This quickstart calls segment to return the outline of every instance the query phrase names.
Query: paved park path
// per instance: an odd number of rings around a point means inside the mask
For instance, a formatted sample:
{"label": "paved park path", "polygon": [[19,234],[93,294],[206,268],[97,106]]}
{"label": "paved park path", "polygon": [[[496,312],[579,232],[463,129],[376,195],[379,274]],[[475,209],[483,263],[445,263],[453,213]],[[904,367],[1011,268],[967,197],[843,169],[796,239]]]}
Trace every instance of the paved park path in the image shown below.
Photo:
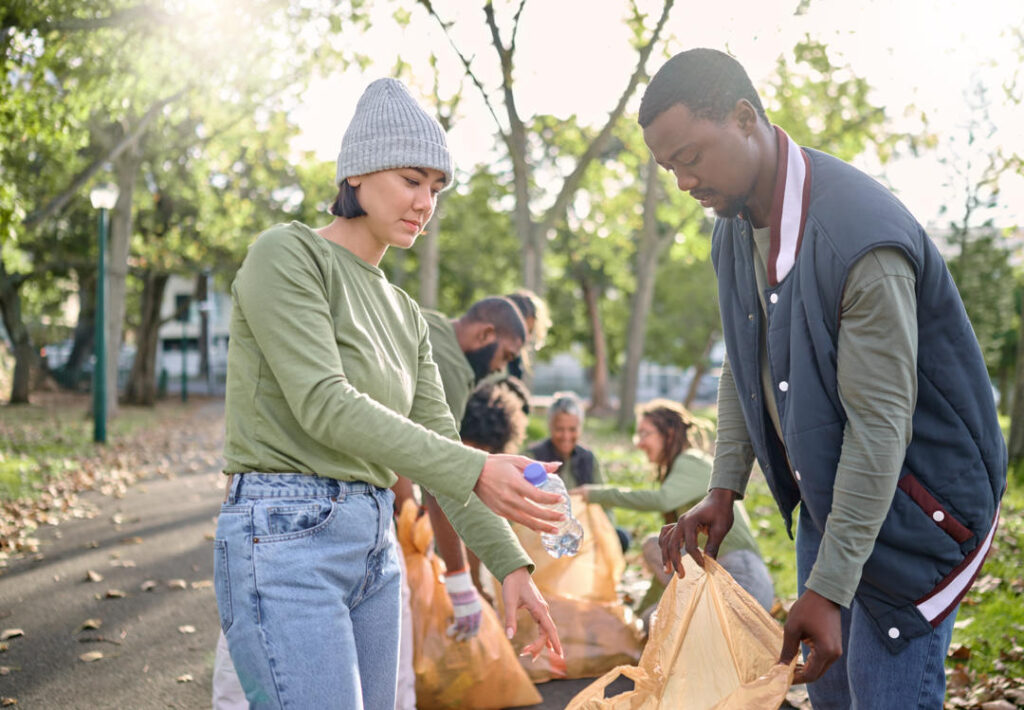
{"label": "paved park path", "polygon": [[[39,528],[39,553],[10,561],[0,573],[0,632],[18,629],[22,632],[0,643],[0,696],[17,700],[18,710],[210,708],[213,655],[218,631],[211,549],[216,517],[223,491],[220,459],[223,430],[223,401],[208,400],[190,405],[188,418],[170,424],[160,450],[147,458],[139,480],[117,495],[83,494],[79,517]],[[533,708],[562,709],[589,681],[548,682],[537,687],[546,700]],[[85,654],[103,654],[96,660],[81,660]]]}

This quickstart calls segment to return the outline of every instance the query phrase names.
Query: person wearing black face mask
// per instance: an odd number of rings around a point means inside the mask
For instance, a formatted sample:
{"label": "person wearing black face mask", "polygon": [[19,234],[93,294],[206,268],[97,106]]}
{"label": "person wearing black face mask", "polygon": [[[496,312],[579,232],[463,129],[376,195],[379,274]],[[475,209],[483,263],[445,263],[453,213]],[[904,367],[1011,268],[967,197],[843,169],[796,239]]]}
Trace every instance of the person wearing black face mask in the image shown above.
{"label": "person wearing black face mask", "polygon": [[[446,401],[456,424],[462,423],[469,398],[477,384],[490,374],[501,371],[513,360],[518,358],[527,338],[526,324],[520,312],[511,300],[501,297],[488,297],[476,302],[460,318],[450,319],[440,312],[423,310],[434,360],[440,373]],[[459,537],[436,501],[426,490],[421,490],[424,505],[430,515],[437,549],[446,566],[445,582],[456,615],[450,631],[460,639],[472,637],[477,632],[480,618],[480,603],[477,593],[471,584],[466,552]]]}

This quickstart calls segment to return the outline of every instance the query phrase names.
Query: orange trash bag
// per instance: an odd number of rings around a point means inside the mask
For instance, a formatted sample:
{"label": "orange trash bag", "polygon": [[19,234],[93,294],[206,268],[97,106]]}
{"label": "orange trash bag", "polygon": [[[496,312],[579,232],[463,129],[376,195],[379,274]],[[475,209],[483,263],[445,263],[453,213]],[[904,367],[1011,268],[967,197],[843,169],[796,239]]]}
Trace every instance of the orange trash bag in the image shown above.
{"label": "orange trash bag", "polygon": [[[617,535],[603,508],[597,504],[585,504],[580,496],[572,496],[573,514],[583,526],[584,534],[577,556],[553,558],[544,549],[539,534],[520,525],[513,525],[521,543],[536,565],[532,579],[549,604],[550,613],[558,631],[565,656],[564,660],[553,656],[546,648],[535,661],[528,658],[519,659],[533,682],[544,682],[553,678],[579,678],[594,677],[618,665],[634,663],[639,659],[643,646],[642,626],[630,608],[618,601],[616,585],[626,566]],[[539,629],[527,611],[521,609],[517,615],[517,632],[513,641],[517,647],[536,637]]]}
{"label": "orange trash bag", "polygon": [[446,633],[453,616],[453,610],[442,579],[442,563],[429,549],[434,535],[427,515],[419,516],[416,504],[406,500],[398,520],[398,538],[405,556],[413,621],[414,668],[416,679],[417,707],[421,710],[460,708],[483,710],[538,704],[543,699],[517,661],[517,655],[504,633],[503,626],[492,608],[483,601],[481,627],[476,637],[465,641],[457,641]]}
{"label": "orange trash bag", "polygon": [[[673,577],[655,612],[647,645],[638,666],[621,666],[608,672],[577,695],[566,710],[769,710],[779,708],[790,686],[797,658],[787,665],[777,663],[783,640],[782,627],[712,559],[705,557],[706,569],[702,569],[684,554],[685,578]],[[605,688],[621,675],[634,680],[634,690],[604,698]]]}

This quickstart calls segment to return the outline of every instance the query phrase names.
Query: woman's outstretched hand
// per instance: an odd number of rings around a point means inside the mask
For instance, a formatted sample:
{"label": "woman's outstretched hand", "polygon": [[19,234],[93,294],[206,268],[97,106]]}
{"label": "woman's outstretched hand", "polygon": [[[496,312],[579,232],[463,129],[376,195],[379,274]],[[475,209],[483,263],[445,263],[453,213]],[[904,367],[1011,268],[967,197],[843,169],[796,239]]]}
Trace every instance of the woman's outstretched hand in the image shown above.
{"label": "woman's outstretched hand", "polygon": [[505,615],[506,636],[510,639],[514,636],[516,629],[516,617],[518,608],[526,608],[537,623],[540,636],[521,650],[522,655],[530,655],[534,660],[546,646],[554,656],[563,657],[562,647],[548,605],[533,582],[527,568],[521,567],[508,574],[502,582],[502,592]]}
{"label": "woman's outstretched hand", "polygon": [[[563,514],[545,506],[558,504],[563,500],[558,494],[540,490],[525,479],[523,469],[534,460],[523,456],[504,454],[490,454],[474,488],[476,495],[495,513],[511,521],[520,523],[539,533],[557,533],[557,527],[553,524],[563,520]],[[557,462],[542,463],[548,473],[553,474],[561,464]]]}

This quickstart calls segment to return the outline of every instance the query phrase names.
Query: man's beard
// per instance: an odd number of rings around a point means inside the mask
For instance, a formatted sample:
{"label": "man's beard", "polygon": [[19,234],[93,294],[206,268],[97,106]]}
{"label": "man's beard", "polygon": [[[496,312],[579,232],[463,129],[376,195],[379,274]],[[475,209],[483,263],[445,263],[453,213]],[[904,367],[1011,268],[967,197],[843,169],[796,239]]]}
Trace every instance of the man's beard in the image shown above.
{"label": "man's beard", "polygon": [[475,374],[475,380],[477,383],[491,373],[491,366],[498,344],[497,339],[495,341],[478,349],[465,352],[464,354]]}
{"label": "man's beard", "polygon": [[733,218],[739,215],[746,208],[747,196],[732,196],[728,198],[726,204],[720,209],[716,208],[714,211],[717,217],[724,218]]}

